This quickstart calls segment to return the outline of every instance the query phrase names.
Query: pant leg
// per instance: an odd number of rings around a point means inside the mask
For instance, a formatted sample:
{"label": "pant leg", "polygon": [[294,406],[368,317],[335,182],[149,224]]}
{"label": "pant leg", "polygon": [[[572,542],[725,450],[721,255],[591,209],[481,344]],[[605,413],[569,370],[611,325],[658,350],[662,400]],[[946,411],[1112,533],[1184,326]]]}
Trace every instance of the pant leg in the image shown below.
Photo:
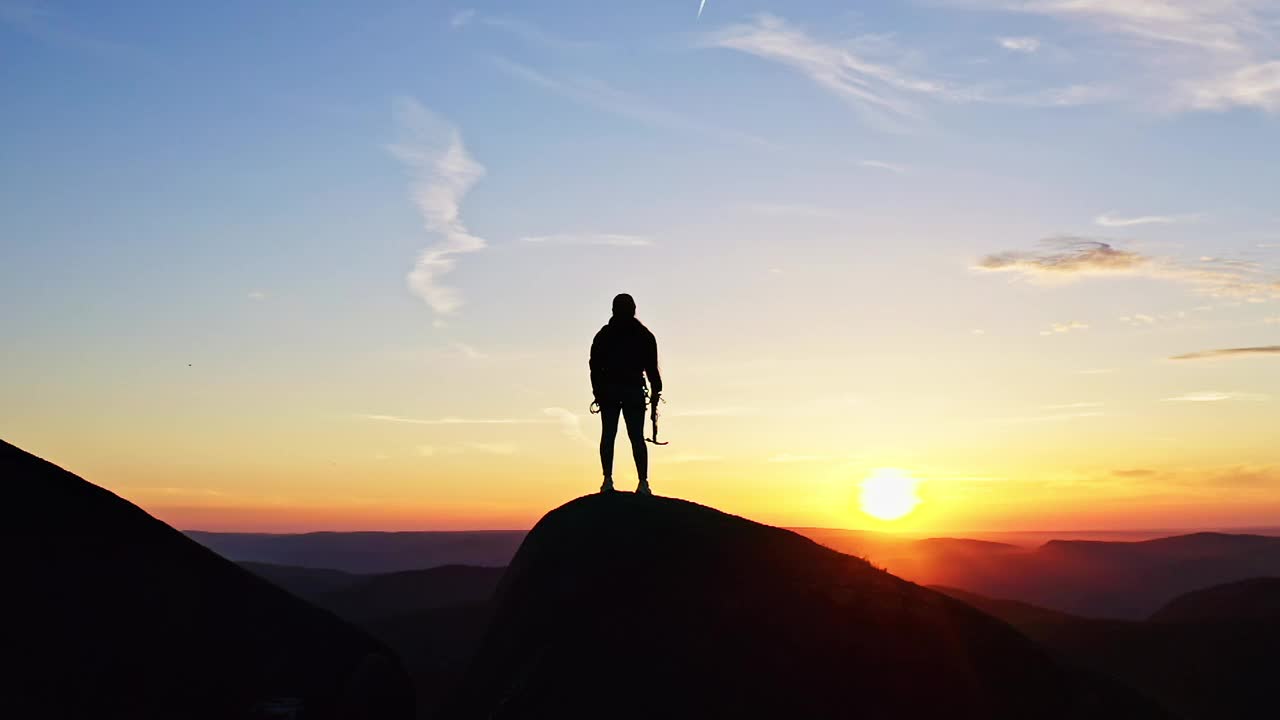
{"label": "pant leg", "polygon": [[601,431],[600,450],[601,464],[604,478],[612,478],[615,441],[619,423],[619,414],[622,408],[622,404],[614,400],[600,402]]}
{"label": "pant leg", "polygon": [[629,394],[622,404],[622,412],[631,446],[639,480],[643,483],[648,479],[648,469],[647,448],[644,436],[645,408],[643,390],[637,388],[633,394]]}

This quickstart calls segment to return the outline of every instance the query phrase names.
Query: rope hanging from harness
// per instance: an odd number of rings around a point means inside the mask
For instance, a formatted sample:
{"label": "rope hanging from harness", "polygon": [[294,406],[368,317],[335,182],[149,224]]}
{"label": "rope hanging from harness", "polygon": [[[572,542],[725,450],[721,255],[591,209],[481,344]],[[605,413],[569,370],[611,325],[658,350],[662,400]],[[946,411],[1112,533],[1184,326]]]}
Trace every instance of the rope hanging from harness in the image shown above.
{"label": "rope hanging from harness", "polygon": [[661,446],[670,444],[668,442],[661,442],[657,440],[658,434],[658,404],[664,401],[659,394],[655,393],[651,397],[647,385],[645,391],[646,402],[650,409],[650,416],[652,427],[652,438],[645,438],[647,442]]}
{"label": "rope hanging from harness", "polygon": [[[652,437],[646,437],[645,441],[655,445],[664,446],[670,443],[666,441],[658,441],[658,404],[666,401],[660,394],[655,394],[651,396],[647,384],[644,389],[645,406],[650,409],[650,417],[652,428]],[[601,413],[601,408],[598,401],[593,401],[589,407],[589,413],[594,415]]]}

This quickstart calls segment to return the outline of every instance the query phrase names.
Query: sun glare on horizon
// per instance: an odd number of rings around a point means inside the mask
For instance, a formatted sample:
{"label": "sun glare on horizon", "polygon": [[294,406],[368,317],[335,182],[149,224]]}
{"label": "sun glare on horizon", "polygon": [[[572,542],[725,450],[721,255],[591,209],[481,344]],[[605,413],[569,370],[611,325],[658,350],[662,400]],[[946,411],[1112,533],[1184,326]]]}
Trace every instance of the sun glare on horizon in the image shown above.
{"label": "sun glare on horizon", "polygon": [[901,470],[890,468],[876,470],[862,482],[859,503],[863,512],[879,520],[888,521],[898,520],[910,514],[921,502],[918,492],[919,480],[911,477]]}

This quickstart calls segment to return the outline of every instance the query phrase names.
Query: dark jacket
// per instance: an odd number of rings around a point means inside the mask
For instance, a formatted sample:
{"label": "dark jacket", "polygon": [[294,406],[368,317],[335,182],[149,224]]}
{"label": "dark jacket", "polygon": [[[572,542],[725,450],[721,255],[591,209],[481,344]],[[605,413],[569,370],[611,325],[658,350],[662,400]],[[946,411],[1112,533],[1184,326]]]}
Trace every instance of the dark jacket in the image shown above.
{"label": "dark jacket", "polygon": [[658,366],[656,340],[653,334],[635,317],[615,317],[596,334],[591,347],[590,360],[590,373],[593,392],[597,399],[608,392],[609,386],[638,387],[643,386],[646,374],[652,391],[656,395],[662,391],[662,382]]}

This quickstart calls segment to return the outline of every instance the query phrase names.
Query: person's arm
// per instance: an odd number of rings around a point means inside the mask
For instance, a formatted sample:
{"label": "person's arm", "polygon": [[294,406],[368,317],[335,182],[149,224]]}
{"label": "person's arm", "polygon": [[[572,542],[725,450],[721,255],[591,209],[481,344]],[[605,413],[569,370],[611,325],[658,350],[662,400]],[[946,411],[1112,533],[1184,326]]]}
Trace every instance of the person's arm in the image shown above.
{"label": "person's arm", "polygon": [[601,346],[603,329],[594,336],[589,357],[590,378],[592,389],[594,399],[599,402],[603,388],[603,362]]}
{"label": "person's arm", "polygon": [[650,331],[647,338],[645,363],[644,368],[649,381],[652,395],[656,397],[662,392],[663,386],[662,379],[660,374],[659,367],[655,336]]}

